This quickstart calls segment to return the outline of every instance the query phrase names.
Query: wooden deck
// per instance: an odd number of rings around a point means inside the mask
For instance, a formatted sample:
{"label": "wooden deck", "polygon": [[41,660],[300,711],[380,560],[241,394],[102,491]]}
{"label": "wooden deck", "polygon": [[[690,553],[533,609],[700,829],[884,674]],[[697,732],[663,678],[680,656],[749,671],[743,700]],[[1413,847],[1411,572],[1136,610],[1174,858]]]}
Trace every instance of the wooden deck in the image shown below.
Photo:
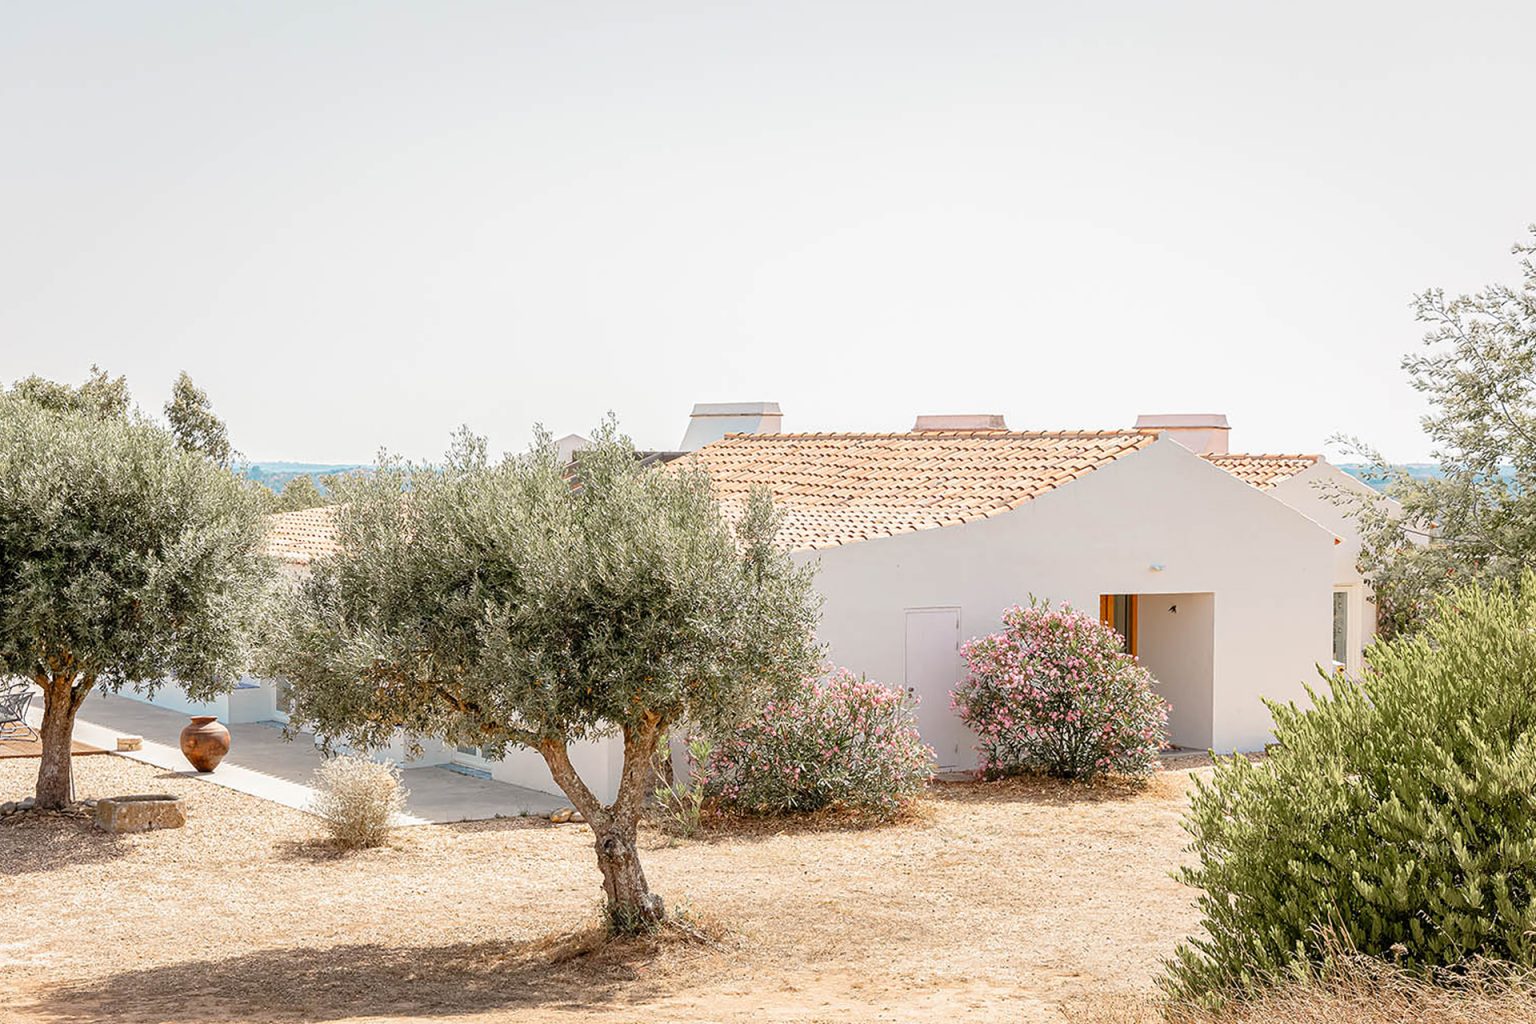
{"label": "wooden deck", "polygon": [[[0,737],[0,758],[41,757],[41,743],[36,739],[28,737]],[[74,740],[71,753],[77,756],[109,753],[106,750],[79,742]]]}

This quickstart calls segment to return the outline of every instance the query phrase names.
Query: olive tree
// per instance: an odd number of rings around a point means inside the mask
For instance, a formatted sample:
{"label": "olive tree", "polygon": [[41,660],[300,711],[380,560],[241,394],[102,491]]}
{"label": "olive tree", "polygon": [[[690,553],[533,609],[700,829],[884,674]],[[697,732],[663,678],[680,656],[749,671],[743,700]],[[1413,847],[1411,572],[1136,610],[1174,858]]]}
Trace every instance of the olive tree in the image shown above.
{"label": "olive tree", "polygon": [[63,807],[71,796],[71,745],[75,717],[86,696],[95,688],[155,687],[171,676],[194,698],[208,698],[232,685],[245,666],[269,575],[258,495],[231,472],[179,446],[169,432],[132,412],[33,400],[25,386],[0,395],[0,675],[29,677],[42,689],[44,703],[36,800],[39,807]]}
{"label": "olive tree", "polygon": [[1387,464],[1377,452],[1355,438],[1338,438],[1345,449],[1371,462],[1370,474],[1386,482],[1386,493],[1399,504],[1396,508],[1341,490],[1335,497],[1358,518],[1362,541],[1361,568],[1375,592],[1382,632],[1389,635],[1415,629],[1438,598],[1467,583],[1520,585],[1525,573],[1536,568],[1536,225],[1531,226],[1533,241],[1513,246],[1521,281],[1516,285],[1492,284],[1473,294],[1450,297],[1437,288],[1422,293],[1412,302],[1416,319],[1427,326],[1423,350],[1402,360],[1414,388],[1426,396],[1430,409],[1423,421],[1440,468],[1439,477],[1419,478]]}
{"label": "olive tree", "polygon": [[[527,454],[491,461],[483,440],[461,433],[441,466],[418,466],[383,457],[375,472],[337,480],[339,553],[318,563],[292,595],[269,647],[267,671],[290,681],[294,721],[362,749],[382,747],[401,730],[415,747],[425,738],[481,747],[494,759],[514,745],[534,749],[593,831],[610,922],[619,931],[648,926],[664,916],[663,901],[649,890],[636,847],[637,823],[653,784],[654,754],[670,727],[684,720],[707,726],[738,720],[768,695],[780,693],[815,665],[812,570],[796,567],[773,544],[776,523],[766,495],[755,499],[732,527],[714,500],[706,476],[689,466],[643,467],[629,441],[609,421],[570,472],[545,433]],[[571,763],[571,744],[612,734],[622,742],[623,764],[615,799],[604,805]]]}

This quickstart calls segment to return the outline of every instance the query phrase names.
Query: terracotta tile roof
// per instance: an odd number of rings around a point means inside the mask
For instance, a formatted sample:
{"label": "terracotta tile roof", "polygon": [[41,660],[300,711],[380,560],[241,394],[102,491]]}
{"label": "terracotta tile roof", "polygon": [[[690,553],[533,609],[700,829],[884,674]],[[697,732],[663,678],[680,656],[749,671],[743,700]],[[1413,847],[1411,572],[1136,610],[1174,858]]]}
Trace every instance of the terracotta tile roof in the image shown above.
{"label": "terracotta tile roof", "polygon": [[1320,455],[1294,454],[1253,454],[1231,453],[1227,454],[1204,454],[1203,458],[1240,479],[1262,490],[1266,490],[1313,466],[1322,459]]}
{"label": "terracotta tile roof", "polygon": [[335,520],[336,506],[332,505],[267,516],[268,528],[265,549],[267,554],[282,561],[298,565],[307,565],[315,558],[335,553],[339,548],[335,538]]}
{"label": "terracotta tile roof", "polygon": [[735,434],[705,446],[674,465],[697,464],[709,474],[717,496],[729,516],[737,515],[755,487],[767,488],[784,520],[779,543],[792,550],[830,547],[866,539],[967,522],[1004,512],[1156,441],[1156,432],[1122,431],[1013,432],[988,430],[890,433]]}

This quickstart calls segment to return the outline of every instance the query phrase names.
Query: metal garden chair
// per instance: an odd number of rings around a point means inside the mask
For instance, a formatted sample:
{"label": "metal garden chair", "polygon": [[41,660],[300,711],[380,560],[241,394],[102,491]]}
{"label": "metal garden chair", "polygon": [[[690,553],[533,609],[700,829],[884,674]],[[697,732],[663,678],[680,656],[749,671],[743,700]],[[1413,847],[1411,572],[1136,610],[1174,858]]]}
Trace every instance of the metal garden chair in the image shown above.
{"label": "metal garden chair", "polygon": [[0,681],[0,740],[24,737],[30,739],[38,739],[38,734],[28,723],[26,716],[33,694],[29,684],[21,680]]}

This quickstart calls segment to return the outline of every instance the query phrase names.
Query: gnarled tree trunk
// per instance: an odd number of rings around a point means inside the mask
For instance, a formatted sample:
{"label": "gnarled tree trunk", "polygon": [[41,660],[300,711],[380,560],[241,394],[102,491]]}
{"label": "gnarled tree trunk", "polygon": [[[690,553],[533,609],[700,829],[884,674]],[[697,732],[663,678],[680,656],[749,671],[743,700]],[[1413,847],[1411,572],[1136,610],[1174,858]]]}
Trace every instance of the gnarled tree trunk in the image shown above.
{"label": "gnarled tree trunk", "polygon": [[595,848],[607,902],[606,910],[612,929],[621,932],[645,931],[666,917],[663,898],[650,891],[640,863],[636,841],[638,821],[646,797],[655,777],[655,745],[663,724],[650,714],[638,725],[624,728],[624,762],[618,793],[612,805],[602,806],[572,767],[564,742],[545,740],[538,745],[556,781],[595,832]]}
{"label": "gnarled tree trunk", "polygon": [[35,806],[50,809],[63,808],[70,803],[73,795],[72,776],[72,733],[78,708],[92,685],[91,681],[75,682],[75,677],[61,674],[37,676],[34,680],[42,687],[44,695],[44,713],[39,734],[42,749],[35,793]]}
{"label": "gnarled tree trunk", "polygon": [[641,931],[665,919],[665,909],[662,897],[650,891],[638,855],[634,830],[615,826],[597,830],[595,845],[599,867],[603,875],[608,917],[614,930],[621,932]]}

